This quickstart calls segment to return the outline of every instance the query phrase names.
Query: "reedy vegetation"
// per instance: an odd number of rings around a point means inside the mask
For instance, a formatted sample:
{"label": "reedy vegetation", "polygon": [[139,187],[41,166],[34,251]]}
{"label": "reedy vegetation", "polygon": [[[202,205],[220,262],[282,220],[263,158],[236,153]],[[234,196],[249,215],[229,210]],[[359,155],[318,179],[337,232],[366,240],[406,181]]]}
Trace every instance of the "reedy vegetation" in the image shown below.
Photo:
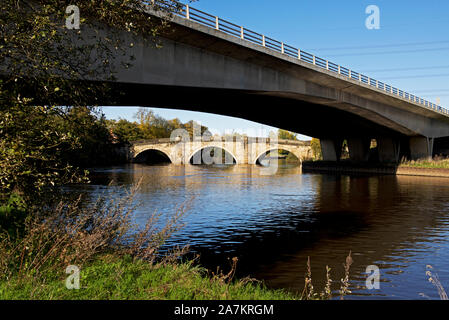
{"label": "reedy vegetation", "polygon": [[[4,231],[0,238],[0,298],[5,299],[328,299],[332,297],[330,271],[327,267],[328,280],[324,292],[315,294],[312,284],[310,258],[308,262],[308,273],[303,294],[299,295],[282,290],[268,290],[262,282],[247,278],[239,280],[234,279],[238,258],[232,258],[229,272],[218,269],[216,273],[210,272],[195,264],[195,260],[183,261],[182,258],[189,248],[179,248],[172,250],[161,250],[166,241],[183,226],[182,219],[188,211],[188,203],[183,205],[175,212],[169,215],[158,213],[151,213],[144,228],[134,224],[132,214],[136,207],[134,197],[140,185],[136,185],[127,190],[121,189],[110,194],[102,196],[96,201],[85,205],[81,196],[74,202],[61,202],[28,216],[21,237],[12,237]],[[67,276],[64,271],[68,265],[75,265],[81,269],[81,290],[67,290],[64,282]],[[349,267],[345,279],[345,289],[340,290],[342,296],[348,293]]]}
{"label": "reedy vegetation", "polygon": [[[61,270],[71,263],[80,267],[100,254],[112,253],[122,256],[129,255],[136,259],[141,259],[152,263],[159,255],[158,250],[170,236],[182,226],[180,221],[185,212],[185,206],[181,208],[169,217],[159,213],[150,214],[146,224],[143,229],[132,222],[132,213],[135,208],[133,198],[139,185],[135,185],[129,190],[122,190],[122,195],[113,194],[101,197],[94,203],[87,205],[82,205],[82,196],[73,202],[62,201],[53,206],[31,213],[26,220],[22,237],[14,238],[4,232],[0,241],[0,277],[5,280],[9,279],[13,274],[38,276],[48,271]],[[166,219],[165,224],[161,219]]]}
{"label": "reedy vegetation", "polygon": [[436,156],[432,159],[416,160],[405,160],[401,161],[400,166],[400,167],[421,168],[442,169],[449,169],[449,159],[444,157],[438,156]]}
{"label": "reedy vegetation", "polygon": [[[177,212],[167,215],[158,213],[150,214],[145,227],[140,227],[133,223],[132,214],[135,208],[134,196],[138,189],[138,184],[129,190],[100,197],[96,202],[82,206],[82,198],[68,204],[61,202],[45,211],[35,212],[26,221],[23,234],[20,238],[13,238],[4,232],[0,238],[0,298],[5,299],[294,299],[296,295],[280,290],[268,290],[261,284],[251,279],[233,280],[238,259],[234,258],[229,272],[208,273],[205,269],[194,265],[194,261],[183,262],[179,259],[187,252],[188,248],[160,251],[166,240],[182,227],[182,218],[187,212],[188,204],[181,205]],[[64,271],[68,265],[75,265],[81,269],[81,290],[66,290],[64,281],[67,276]]]}
{"label": "reedy vegetation", "polygon": [[[315,300],[320,299],[327,300],[333,298],[333,293],[331,288],[333,280],[331,278],[331,268],[328,266],[326,266],[326,281],[324,289],[320,292],[315,292],[315,290],[312,281],[312,271],[310,257],[308,257],[307,264],[307,271],[305,277],[305,281],[304,288],[301,295],[301,299],[306,300]],[[346,258],[346,261],[343,265],[345,273],[344,272],[345,277],[341,279],[341,283],[339,292],[341,301],[346,295],[352,293],[349,289],[350,283],[350,268],[353,262],[352,255],[351,257],[351,250]]]}
{"label": "reedy vegetation", "polygon": [[437,289],[441,300],[449,300],[448,296],[444,288],[439,279],[438,274],[432,272],[433,268],[431,265],[427,265],[426,268],[427,269],[426,274],[428,277],[428,281],[434,285]]}

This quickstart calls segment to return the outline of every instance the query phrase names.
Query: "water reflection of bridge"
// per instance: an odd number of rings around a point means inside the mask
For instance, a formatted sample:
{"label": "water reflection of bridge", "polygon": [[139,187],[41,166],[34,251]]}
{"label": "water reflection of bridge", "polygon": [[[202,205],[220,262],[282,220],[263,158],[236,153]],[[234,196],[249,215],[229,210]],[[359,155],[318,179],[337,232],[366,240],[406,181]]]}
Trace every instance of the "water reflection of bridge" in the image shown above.
{"label": "water reflection of bridge", "polygon": [[[352,292],[357,295],[387,294],[396,298],[419,299],[419,292],[432,292],[431,298],[437,298],[437,292],[426,282],[425,269],[427,264],[435,264],[443,267],[441,253],[431,253],[442,244],[445,235],[441,227],[448,224],[447,205],[443,198],[449,190],[447,179],[406,176],[354,176],[312,175],[310,181],[316,188],[314,204],[310,212],[298,203],[298,212],[305,212],[304,216],[296,222],[294,212],[289,213],[296,232],[290,235],[291,246],[284,245],[285,249],[279,253],[272,264],[268,263],[252,276],[266,280],[268,285],[277,288],[288,288],[301,291],[303,287],[307,257],[311,258],[315,286],[320,289],[324,288],[326,264],[332,269],[332,279],[339,279],[344,276],[343,263],[350,249],[354,260],[351,272]],[[368,265],[377,265],[381,270],[381,291],[371,291],[364,288],[366,276],[365,270]],[[340,283],[335,281],[333,288],[338,290]],[[272,243],[273,247],[279,247],[279,243]],[[246,259],[254,259],[255,254]],[[281,244],[283,239],[277,239]]]}
{"label": "water reflection of bridge", "polygon": [[145,140],[132,142],[129,151],[129,159],[138,162],[144,162],[156,153],[175,164],[199,164],[203,163],[208,164],[256,164],[266,155],[272,151],[279,150],[284,150],[289,152],[301,161],[312,157],[310,141],[283,140],[264,138],[243,137],[230,139],[219,138],[211,139],[201,139],[197,141],[185,141],[173,139],[163,139]]}

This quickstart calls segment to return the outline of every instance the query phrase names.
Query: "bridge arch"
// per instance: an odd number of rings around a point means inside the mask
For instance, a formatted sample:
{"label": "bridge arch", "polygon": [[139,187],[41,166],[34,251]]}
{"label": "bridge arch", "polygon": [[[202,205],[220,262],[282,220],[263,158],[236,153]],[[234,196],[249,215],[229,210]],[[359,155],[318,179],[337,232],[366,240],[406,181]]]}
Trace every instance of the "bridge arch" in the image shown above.
{"label": "bridge arch", "polygon": [[201,152],[206,149],[210,149],[215,148],[220,149],[225,152],[229,154],[233,157],[233,164],[239,164],[238,159],[232,151],[230,151],[225,147],[217,145],[207,145],[199,147],[195,150],[189,155],[187,163],[191,163],[191,160],[192,162],[194,156],[199,152]]}
{"label": "bridge arch", "polygon": [[299,163],[302,163],[303,159],[303,158],[299,151],[295,150],[292,148],[281,146],[283,147],[272,148],[268,148],[263,152],[259,153],[255,159],[253,160],[253,164],[258,165],[256,164],[260,163],[259,160],[265,155],[273,151],[275,151],[282,150],[287,151],[292,154],[298,159]]}
{"label": "bridge arch", "polygon": [[139,162],[140,158],[141,160],[145,154],[150,152],[154,152],[159,155],[157,156],[164,157],[171,163],[175,163],[173,158],[168,151],[163,148],[159,148],[154,146],[150,146],[148,147],[143,149],[138,152],[139,153],[134,154],[132,161],[135,162]]}

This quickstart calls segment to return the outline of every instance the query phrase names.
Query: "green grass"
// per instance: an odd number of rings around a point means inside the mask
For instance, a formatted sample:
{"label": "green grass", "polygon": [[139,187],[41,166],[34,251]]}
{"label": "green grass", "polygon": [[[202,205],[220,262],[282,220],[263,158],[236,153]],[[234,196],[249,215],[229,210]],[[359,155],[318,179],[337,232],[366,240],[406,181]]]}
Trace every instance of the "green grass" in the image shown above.
{"label": "green grass", "polygon": [[401,162],[400,167],[420,168],[424,168],[445,169],[449,169],[449,159],[446,159],[442,160],[423,160],[413,161]]}
{"label": "green grass", "polygon": [[205,270],[190,263],[160,265],[152,265],[142,261],[135,261],[128,257],[122,258],[111,256],[102,256],[80,270],[80,290],[68,290],[65,285],[66,275],[63,270],[58,274],[48,272],[38,277],[28,276],[14,276],[7,281],[0,281],[0,299],[26,299],[51,300],[55,299],[72,300],[80,299],[99,300],[121,300],[125,299],[142,300],[175,300],[179,299],[196,300],[222,299],[233,300],[287,300],[300,298],[283,290],[270,290],[260,283],[244,281],[234,281],[228,283],[222,279],[208,275]]}

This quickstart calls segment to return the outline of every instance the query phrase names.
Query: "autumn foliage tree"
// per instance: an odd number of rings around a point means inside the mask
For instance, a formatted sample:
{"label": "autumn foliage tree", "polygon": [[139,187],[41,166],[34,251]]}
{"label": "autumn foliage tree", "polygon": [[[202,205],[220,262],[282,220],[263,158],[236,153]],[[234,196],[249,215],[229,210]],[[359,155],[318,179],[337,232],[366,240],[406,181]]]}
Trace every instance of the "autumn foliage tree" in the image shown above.
{"label": "autumn foliage tree", "polygon": [[208,128],[192,120],[184,123],[178,118],[168,120],[158,115],[152,110],[148,108],[140,108],[134,117],[138,122],[133,122],[125,119],[113,120],[107,120],[106,123],[111,132],[117,139],[121,143],[127,143],[138,140],[148,140],[162,138],[170,138],[173,132],[178,129],[182,129],[186,131],[192,139],[195,129],[197,135],[203,135],[208,129]]}
{"label": "autumn foliage tree", "polygon": [[316,160],[321,160],[322,158],[322,154],[320,140],[316,138],[312,138],[311,143],[311,147],[313,155],[313,158]]}
{"label": "autumn foliage tree", "polygon": [[[85,171],[78,167],[77,155],[87,152],[96,139],[105,139],[106,132],[97,125],[103,121],[94,111],[99,102],[109,97],[110,84],[119,68],[131,66],[134,57],[125,55],[130,44],[118,34],[123,32],[133,35],[145,34],[155,36],[148,41],[158,42],[155,37],[167,26],[166,21],[153,18],[145,13],[145,2],[138,0],[93,0],[76,2],[81,14],[81,29],[72,31],[66,28],[66,8],[72,1],[52,0],[2,0],[0,4],[0,208],[19,195],[27,204],[35,201],[49,188],[65,183],[85,181]],[[164,11],[168,14],[177,9],[175,1],[167,0],[152,9]],[[92,36],[88,29],[100,33],[102,28],[109,28],[114,31],[106,37]],[[116,63],[117,56],[122,58],[121,63]]]}
{"label": "autumn foliage tree", "polygon": [[278,131],[278,138],[284,140],[298,140],[297,138],[297,134],[286,130],[280,129]]}

